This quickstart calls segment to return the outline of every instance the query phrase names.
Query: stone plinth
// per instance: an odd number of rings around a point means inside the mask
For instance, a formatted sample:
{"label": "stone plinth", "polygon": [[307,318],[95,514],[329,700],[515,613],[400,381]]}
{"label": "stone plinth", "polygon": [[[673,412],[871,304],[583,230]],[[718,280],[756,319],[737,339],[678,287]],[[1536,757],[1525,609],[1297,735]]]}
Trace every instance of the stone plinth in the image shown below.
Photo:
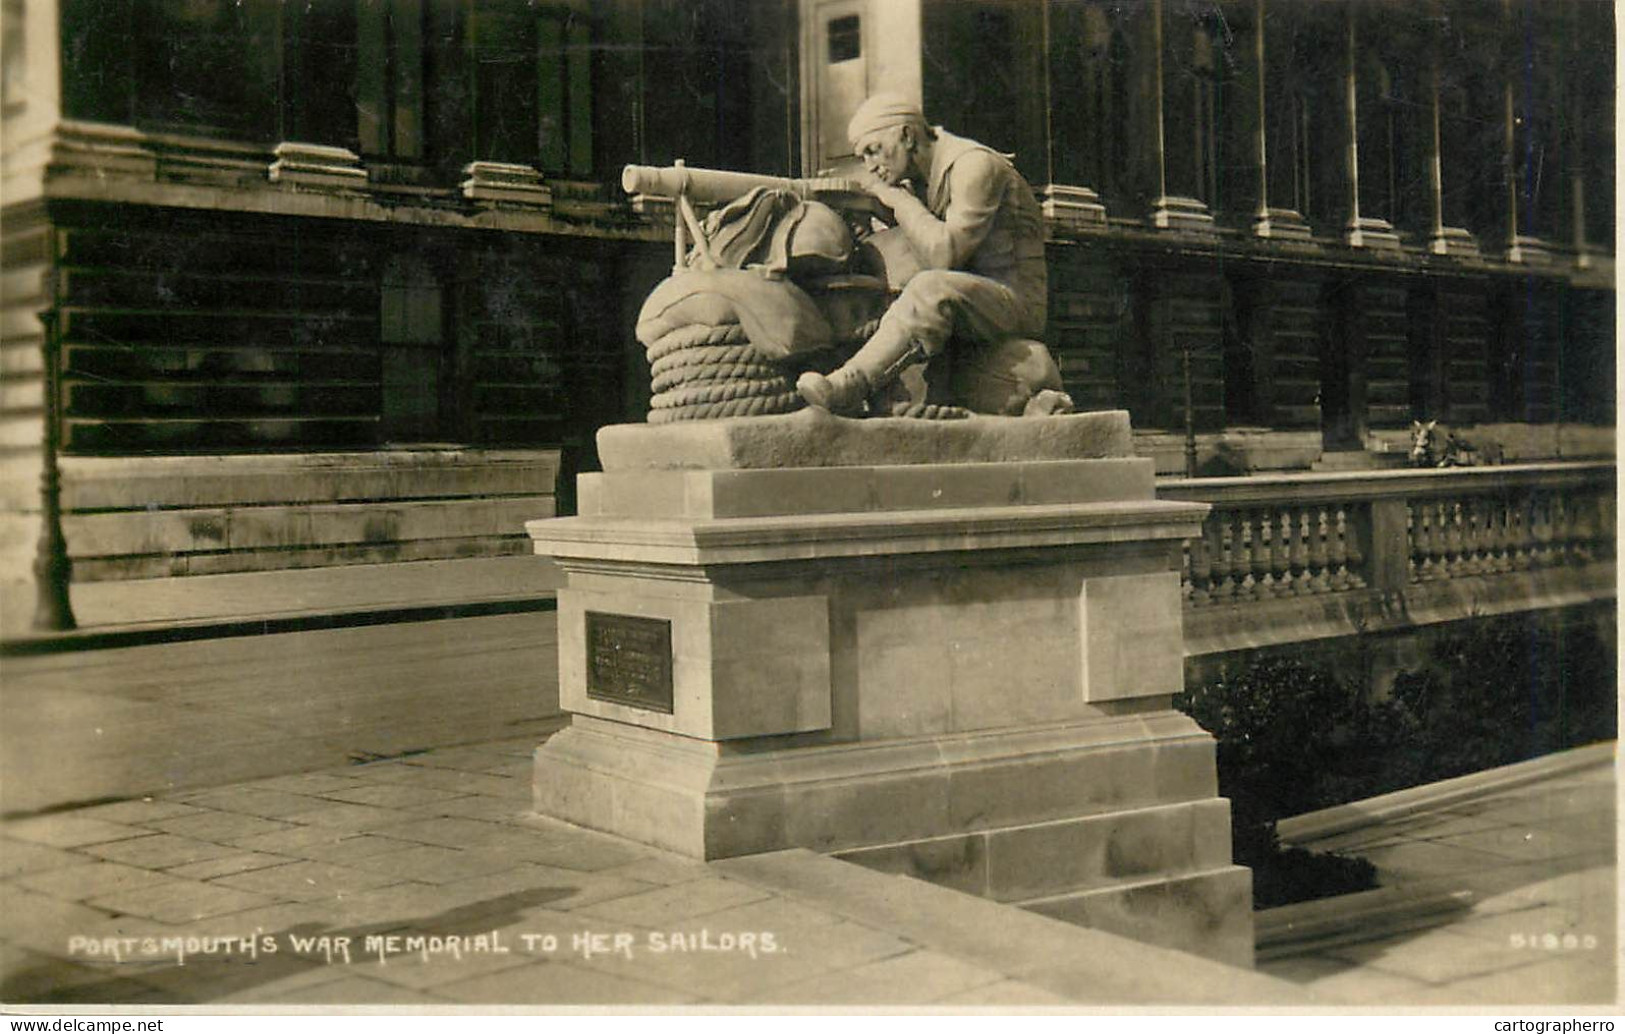
{"label": "stone plinth", "polygon": [[[580,516],[529,523],[538,553],[555,557],[569,577],[558,603],[561,704],[574,720],[536,752],[535,801],[540,812],[707,860],[798,847],[842,854],[871,867],[913,874],[1084,923],[1242,963],[1251,961],[1250,877],[1229,861],[1228,804],[1216,797],[1212,739],[1168,705],[1182,683],[1180,570],[1183,540],[1197,533],[1205,506],[1156,501],[1150,461],[1133,458],[1123,413],[1037,419],[983,418],[941,424],[804,415],[671,426],[606,428],[599,437],[606,472],[580,477]],[[767,458],[819,463],[768,467]]]}

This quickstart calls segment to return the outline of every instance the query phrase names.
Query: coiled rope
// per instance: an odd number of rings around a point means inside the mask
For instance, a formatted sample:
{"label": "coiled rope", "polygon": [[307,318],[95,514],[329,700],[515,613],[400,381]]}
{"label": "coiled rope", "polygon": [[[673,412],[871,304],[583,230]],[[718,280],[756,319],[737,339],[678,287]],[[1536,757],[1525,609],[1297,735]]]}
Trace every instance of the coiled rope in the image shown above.
{"label": "coiled rope", "polygon": [[751,345],[741,324],[732,323],[719,325],[692,324],[671,329],[646,348],[652,371],[649,423],[786,413],[802,408],[804,403],[795,390],[792,378],[782,365],[762,355]]}

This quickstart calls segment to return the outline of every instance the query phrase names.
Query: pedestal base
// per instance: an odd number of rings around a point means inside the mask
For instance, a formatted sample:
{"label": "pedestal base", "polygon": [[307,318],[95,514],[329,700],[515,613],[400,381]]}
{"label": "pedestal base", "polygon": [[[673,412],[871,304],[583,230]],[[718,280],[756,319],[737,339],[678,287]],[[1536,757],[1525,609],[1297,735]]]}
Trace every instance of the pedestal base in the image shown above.
{"label": "pedestal base", "polygon": [[1086,187],[1079,187],[1052,183],[1045,186],[1040,193],[1041,208],[1046,219],[1058,227],[1068,230],[1105,230],[1108,224],[1107,213],[1096,192]]}
{"label": "pedestal base", "polygon": [[1290,209],[1268,208],[1256,217],[1253,224],[1253,234],[1260,238],[1274,240],[1300,242],[1310,242],[1313,236],[1312,229],[1299,213]]}
{"label": "pedestal base", "polygon": [[782,418],[662,432],[620,428],[599,435],[606,472],[581,477],[580,517],[531,522],[538,552],[556,557],[569,582],[557,595],[561,703],[574,720],[536,752],[534,793],[538,812],[705,860],[806,847],[1243,964],[1252,957],[1246,873],[1230,865],[1228,803],[1217,798],[1213,739],[1169,704],[1182,685],[1181,543],[1197,531],[1206,506],[1156,501],[1150,461],[1129,456],[1129,428],[1121,413],[1030,419],[979,418],[945,423]]}
{"label": "pedestal base", "polygon": [[1438,233],[1430,236],[1428,243],[1429,252],[1459,258],[1478,259],[1482,256],[1476,240],[1470,232],[1462,228],[1454,227],[1442,227]]}
{"label": "pedestal base", "polygon": [[1072,922],[1244,966],[1252,965],[1251,872],[1230,863],[1229,803],[1215,796],[1212,740],[1184,715],[1162,709],[1148,714],[958,736],[930,736],[870,744],[836,744],[740,750],[580,716],[536,751],[534,792],[538,812],[707,860],[800,847],[827,852],[868,868],[913,877]]}
{"label": "pedestal base", "polygon": [[1153,201],[1149,217],[1150,224],[1155,228],[1208,235],[1215,233],[1214,219],[1205,203],[1197,199],[1177,196],[1161,196]]}
{"label": "pedestal base", "polygon": [[1399,252],[1403,247],[1399,236],[1388,221],[1378,218],[1363,217],[1356,220],[1345,229],[1344,240],[1349,247],[1370,249],[1381,252]]}

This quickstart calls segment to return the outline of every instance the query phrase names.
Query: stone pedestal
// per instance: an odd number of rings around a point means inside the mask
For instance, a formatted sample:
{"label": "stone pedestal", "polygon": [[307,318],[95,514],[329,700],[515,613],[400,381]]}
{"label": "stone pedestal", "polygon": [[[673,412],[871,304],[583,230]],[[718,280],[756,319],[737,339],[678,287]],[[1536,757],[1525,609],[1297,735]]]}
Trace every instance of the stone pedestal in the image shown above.
{"label": "stone pedestal", "polygon": [[1069,230],[1105,230],[1108,224],[1107,212],[1097,193],[1089,188],[1052,183],[1044,186],[1040,192],[1040,202],[1044,217],[1054,225]]}
{"label": "stone pedestal", "polygon": [[1356,248],[1366,248],[1378,251],[1399,251],[1402,247],[1402,242],[1390,223],[1380,218],[1361,217],[1353,220],[1345,230],[1344,241],[1348,246]]}
{"label": "stone pedestal", "polygon": [[1149,218],[1150,223],[1154,228],[1206,235],[1216,233],[1214,220],[1205,203],[1197,199],[1177,196],[1160,196],[1152,202]]}
{"label": "stone pedestal", "polygon": [[580,516],[529,523],[537,552],[555,557],[569,578],[558,602],[561,704],[573,720],[536,752],[535,801],[539,812],[707,860],[799,846],[839,854],[872,867],[915,875],[1101,928],[1244,964],[1251,961],[1250,873],[1229,863],[1228,803],[1216,797],[1212,739],[1168,704],[1182,684],[1181,542],[1197,533],[1205,506],[1155,501],[1150,461],[1130,457],[1126,414],[954,421],[842,420],[814,411],[790,416],[606,429],[599,441],[606,472],[580,477]]}

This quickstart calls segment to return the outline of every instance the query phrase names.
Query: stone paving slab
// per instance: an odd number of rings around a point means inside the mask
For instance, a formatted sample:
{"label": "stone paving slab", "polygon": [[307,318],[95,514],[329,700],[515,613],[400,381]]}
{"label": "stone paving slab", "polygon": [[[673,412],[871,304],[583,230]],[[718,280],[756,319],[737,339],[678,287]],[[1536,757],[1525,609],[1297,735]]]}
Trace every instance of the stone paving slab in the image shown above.
{"label": "stone paving slab", "polygon": [[14,838],[56,847],[69,848],[125,840],[150,833],[148,829],[70,814],[58,814],[38,817],[10,824],[6,833]]}
{"label": "stone paving slab", "polygon": [[178,885],[189,885],[186,878],[116,862],[87,860],[84,864],[74,864],[26,874],[16,879],[16,885],[47,896],[73,901],[80,901],[113,893],[146,890]]}

